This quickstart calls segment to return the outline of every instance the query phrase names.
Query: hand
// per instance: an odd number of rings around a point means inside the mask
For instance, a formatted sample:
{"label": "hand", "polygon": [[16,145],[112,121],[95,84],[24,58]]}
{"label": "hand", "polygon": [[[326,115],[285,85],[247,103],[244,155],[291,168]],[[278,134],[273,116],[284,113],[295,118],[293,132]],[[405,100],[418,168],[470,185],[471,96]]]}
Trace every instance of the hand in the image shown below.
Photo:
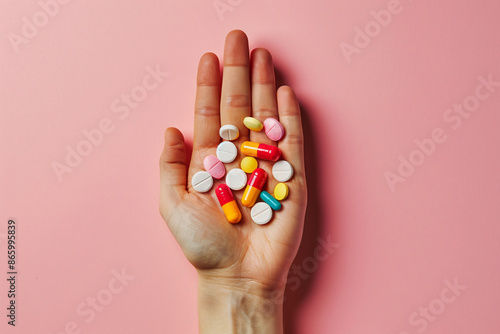
{"label": "hand", "polygon": [[[288,271],[298,249],[302,234],[307,198],[307,194],[303,155],[303,138],[300,111],[296,97],[291,88],[284,86],[276,90],[274,70],[270,53],[264,49],[254,49],[250,60],[247,36],[240,30],[229,32],[225,41],[222,85],[218,57],[211,53],[204,54],[199,63],[195,106],[193,150],[189,165],[183,135],[175,128],[168,128],[165,133],[165,144],[160,161],[161,179],[160,212],[187,258],[197,270],[201,284],[238,289],[244,286],[259,295],[272,290],[284,290]],[[214,192],[215,185],[208,193],[199,193],[194,190],[190,182],[194,173],[203,169],[203,158],[208,155],[215,155],[216,147],[220,143],[219,128],[227,123],[239,127],[240,135],[234,143],[239,149],[242,142],[247,140],[278,146],[282,152],[282,158],[290,162],[296,172],[288,183],[290,190],[289,197],[282,202],[282,208],[267,225],[258,225],[252,222],[249,209],[241,205],[242,191],[232,191],[242,213],[242,220],[236,224],[229,223],[223,213]],[[262,121],[269,117],[277,118],[284,126],[286,135],[279,143],[269,140],[264,132],[249,131],[243,124],[243,118],[252,116]],[[271,174],[272,162],[259,160],[259,166],[268,172],[267,191],[272,194],[276,183]],[[238,167],[242,157],[240,152],[234,163],[226,164],[226,171]]]}

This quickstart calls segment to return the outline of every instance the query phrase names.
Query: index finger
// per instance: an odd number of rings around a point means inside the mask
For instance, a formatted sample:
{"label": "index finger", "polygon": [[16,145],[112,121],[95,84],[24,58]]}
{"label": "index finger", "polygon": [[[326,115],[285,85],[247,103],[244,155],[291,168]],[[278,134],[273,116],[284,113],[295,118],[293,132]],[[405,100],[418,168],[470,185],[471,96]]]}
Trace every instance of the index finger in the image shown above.
{"label": "index finger", "polygon": [[193,151],[204,148],[213,147],[219,144],[220,140],[218,132],[220,125],[219,109],[220,97],[220,74],[218,58],[214,53],[206,53],[200,59],[197,76],[197,87],[195,104]]}

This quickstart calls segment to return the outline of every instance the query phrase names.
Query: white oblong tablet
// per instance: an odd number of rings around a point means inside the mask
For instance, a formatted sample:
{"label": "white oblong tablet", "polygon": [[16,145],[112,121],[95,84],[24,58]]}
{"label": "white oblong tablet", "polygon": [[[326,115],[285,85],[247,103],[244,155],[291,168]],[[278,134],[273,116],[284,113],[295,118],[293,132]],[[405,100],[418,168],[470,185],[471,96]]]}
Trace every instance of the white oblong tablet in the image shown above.
{"label": "white oblong tablet", "polygon": [[226,163],[230,163],[234,161],[236,159],[237,155],[237,148],[232,142],[228,141],[224,141],[218,145],[216,152],[217,157],[221,162]]}
{"label": "white oblong tablet", "polygon": [[225,140],[229,140],[231,141],[237,139],[239,136],[239,131],[237,127],[233,125],[225,125],[221,127],[219,131],[220,137]]}
{"label": "white oblong tablet", "polygon": [[195,190],[201,193],[204,193],[210,190],[213,185],[213,177],[206,171],[199,171],[193,175],[191,182]]}
{"label": "white oblong tablet", "polygon": [[294,173],[294,169],[290,163],[284,160],[280,160],[273,165],[272,170],[273,177],[278,181],[281,182],[285,182],[291,179]]}
{"label": "white oblong tablet", "polygon": [[240,190],[244,188],[246,186],[247,182],[247,175],[243,170],[238,168],[234,168],[227,173],[226,178],[225,180],[230,189],[235,190]]}
{"label": "white oblong tablet", "polygon": [[267,224],[271,219],[273,215],[273,211],[269,205],[267,203],[263,202],[258,202],[252,207],[251,212],[251,217],[253,221],[257,224],[262,225]]}

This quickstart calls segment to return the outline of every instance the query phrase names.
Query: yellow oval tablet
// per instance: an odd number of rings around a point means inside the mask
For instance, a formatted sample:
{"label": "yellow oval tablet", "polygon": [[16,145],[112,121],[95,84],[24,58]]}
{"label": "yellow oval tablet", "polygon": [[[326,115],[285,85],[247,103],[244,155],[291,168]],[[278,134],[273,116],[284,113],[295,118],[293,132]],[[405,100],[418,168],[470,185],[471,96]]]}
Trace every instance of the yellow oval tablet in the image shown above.
{"label": "yellow oval tablet", "polygon": [[245,157],[241,162],[241,168],[244,172],[248,173],[252,173],[258,166],[258,163],[256,159],[252,157]]}
{"label": "yellow oval tablet", "polygon": [[287,185],[284,183],[279,183],[275,186],[274,191],[274,196],[276,199],[281,201],[282,200],[286,199],[289,193],[289,189]]}
{"label": "yellow oval tablet", "polygon": [[244,125],[249,129],[253,131],[261,131],[263,128],[263,124],[258,120],[252,117],[245,117],[243,121]]}

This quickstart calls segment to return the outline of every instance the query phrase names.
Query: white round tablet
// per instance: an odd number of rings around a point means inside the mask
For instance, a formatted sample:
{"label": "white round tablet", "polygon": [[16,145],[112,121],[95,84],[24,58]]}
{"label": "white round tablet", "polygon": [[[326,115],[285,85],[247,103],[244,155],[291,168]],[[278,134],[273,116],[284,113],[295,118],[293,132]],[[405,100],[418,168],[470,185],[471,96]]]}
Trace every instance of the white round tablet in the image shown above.
{"label": "white round tablet", "polygon": [[267,224],[271,219],[273,215],[273,212],[271,208],[267,203],[263,202],[258,202],[252,207],[251,212],[251,217],[253,221],[257,224],[262,225]]}
{"label": "white round tablet", "polygon": [[247,175],[243,170],[238,168],[234,168],[227,173],[226,178],[225,180],[227,185],[233,190],[240,190],[244,188],[247,183]]}
{"label": "white round tablet", "polygon": [[234,161],[236,159],[237,155],[237,148],[232,142],[228,141],[224,141],[218,145],[216,152],[217,157],[221,162],[226,163],[230,163]]}
{"label": "white round tablet", "polygon": [[231,141],[237,139],[239,136],[239,131],[237,127],[233,125],[225,125],[221,127],[219,131],[220,137],[225,140],[229,140]]}
{"label": "white round tablet", "polygon": [[272,170],[273,177],[278,181],[281,182],[285,182],[291,179],[294,173],[294,169],[290,163],[284,160],[280,160],[273,165]]}
{"label": "white round tablet", "polygon": [[210,190],[213,185],[213,177],[206,171],[199,171],[193,175],[191,182],[195,190],[201,193],[204,193]]}

